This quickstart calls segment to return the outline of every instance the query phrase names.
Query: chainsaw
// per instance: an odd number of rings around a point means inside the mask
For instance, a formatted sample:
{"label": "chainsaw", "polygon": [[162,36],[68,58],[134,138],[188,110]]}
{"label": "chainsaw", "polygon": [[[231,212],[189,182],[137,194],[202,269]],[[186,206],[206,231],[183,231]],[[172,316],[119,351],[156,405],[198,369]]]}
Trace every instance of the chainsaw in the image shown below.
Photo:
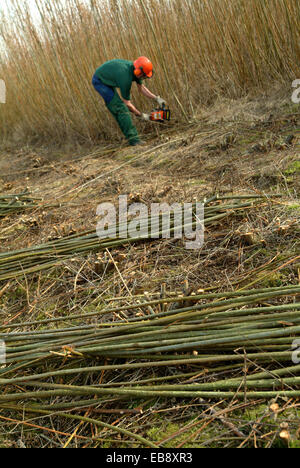
{"label": "chainsaw", "polygon": [[170,110],[165,107],[165,105],[163,105],[163,106],[159,108],[152,111],[150,115],[150,119],[151,121],[163,123],[163,122],[170,121],[171,115],[171,114]]}

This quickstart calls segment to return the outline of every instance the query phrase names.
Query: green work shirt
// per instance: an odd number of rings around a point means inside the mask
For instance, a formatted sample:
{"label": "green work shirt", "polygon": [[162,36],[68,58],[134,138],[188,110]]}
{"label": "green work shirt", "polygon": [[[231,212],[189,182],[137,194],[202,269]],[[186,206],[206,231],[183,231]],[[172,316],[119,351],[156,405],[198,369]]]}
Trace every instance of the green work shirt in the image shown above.
{"label": "green work shirt", "polygon": [[134,74],[134,65],[132,61],[125,60],[121,59],[115,59],[106,62],[97,69],[95,73],[96,75],[104,84],[113,88],[119,88],[121,92],[122,97],[126,100],[130,100],[130,94],[131,88],[133,81],[137,82],[138,84],[142,84],[142,80],[138,79]]}

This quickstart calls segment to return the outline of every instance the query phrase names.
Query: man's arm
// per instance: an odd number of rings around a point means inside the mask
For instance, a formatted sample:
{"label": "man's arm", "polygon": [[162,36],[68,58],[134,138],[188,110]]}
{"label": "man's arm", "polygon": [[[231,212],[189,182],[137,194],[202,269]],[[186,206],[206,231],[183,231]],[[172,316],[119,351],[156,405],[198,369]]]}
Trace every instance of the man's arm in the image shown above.
{"label": "man's arm", "polygon": [[130,100],[125,100],[125,99],[121,97],[121,98],[129,110],[131,112],[137,116],[140,117],[142,114],[132,103]]}
{"label": "man's arm", "polygon": [[[147,88],[142,84],[137,84],[139,92],[139,93],[150,99],[156,100],[157,98],[158,97],[154,94]],[[126,100],[121,96],[122,99],[125,104],[132,113],[139,117],[143,114],[131,103],[133,102]]]}
{"label": "man's arm", "polygon": [[[165,101],[151,92],[145,85],[137,83],[138,89],[140,93],[141,94],[150,99],[156,100],[159,104],[160,105],[162,104],[160,103],[165,103]],[[142,117],[145,120],[149,120],[150,116],[148,114],[144,114],[137,109],[132,103],[130,100],[125,100],[121,95],[121,98],[129,110],[131,112],[138,117]]]}
{"label": "man's arm", "polygon": [[150,99],[156,100],[157,98],[157,96],[152,93],[145,85],[141,84],[137,84],[139,92],[146,97]]}
{"label": "man's arm", "polygon": [[151,91],[142,84],[137,84],[139,92],[143,95],[147,97],[156,101],[160,107],[166,106],[166,101],[162,98],[159,96],[154,95]]}

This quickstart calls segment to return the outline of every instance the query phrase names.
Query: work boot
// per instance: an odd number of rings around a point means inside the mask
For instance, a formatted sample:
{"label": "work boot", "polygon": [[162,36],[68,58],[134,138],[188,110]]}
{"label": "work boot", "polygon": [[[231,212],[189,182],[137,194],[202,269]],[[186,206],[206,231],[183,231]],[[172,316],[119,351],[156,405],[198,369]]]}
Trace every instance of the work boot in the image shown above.
{"label": "work boot", "polygon": [[145,146],[146,144],[146,142],[142,140],[140,140],[130,143],[130,146]]}

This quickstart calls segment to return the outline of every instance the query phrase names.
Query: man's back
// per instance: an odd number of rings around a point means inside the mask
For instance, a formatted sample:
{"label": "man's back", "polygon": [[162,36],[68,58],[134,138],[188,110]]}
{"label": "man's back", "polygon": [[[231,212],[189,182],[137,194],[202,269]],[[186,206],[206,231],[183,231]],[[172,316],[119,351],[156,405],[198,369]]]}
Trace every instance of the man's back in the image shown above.
{"label": "man's back", "polygon": [[130,93],[133,80],[141,84],[141,81],[136,78],[134,74],[134,66],[132,61],[121,59],[115,59],[106,62],[97,69],[95,74],[104,84],[113,88],[120,88],[121,94],[124,100],[130,100]]}

